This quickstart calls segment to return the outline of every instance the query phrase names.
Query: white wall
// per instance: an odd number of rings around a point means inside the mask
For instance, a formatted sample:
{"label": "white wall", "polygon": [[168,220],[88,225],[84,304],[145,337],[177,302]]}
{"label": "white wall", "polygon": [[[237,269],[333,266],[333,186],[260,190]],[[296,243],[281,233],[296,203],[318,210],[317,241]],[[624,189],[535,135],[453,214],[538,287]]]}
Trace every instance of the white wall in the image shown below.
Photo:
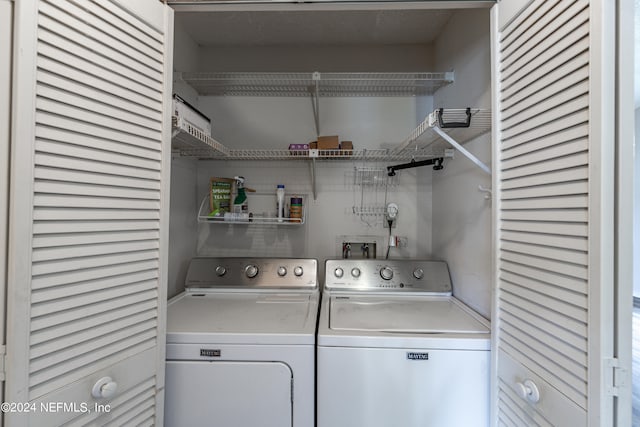
{"label": "white wall", "polygon": [[[197,227],[196,214],[198,206],[197,181],[197,161],[190,159],[173,158],[171,168],[170,213],[169,238],[170,249],[168,271],[168,297],[170,298],[184,289],[184,281],[189,260],[196,255],[197,237]],[[176,77],[183,71],[194,71],[198,69],[199,47],[182,27],[180,20],[176,20],[174,30],[174,74],[173,91],[181,96],[194,106],[198,106],[198,96],[195,90]]]}
{"label": "white wall", "polygon": [[[306,97],[243,97],[239,96],[227,97],[204,96],[199,98],[199,107],[202,112],[211,117],[213,124],[212,135],[230,148],[254,148],[287,149],[290,143],[307,143],[316,139],[316,133],[311,99]],[[400,143],[416,125],[416,100],[410,97],[355,97],[339,98],[320,98],[320,130],[322,135],[339,135],[340,139],[353,141],[355,149],[376,148]],[[422,102],[429,103],[430,98],[420,98]]]}
{"label": "white wall", "polygon": [[179,72],[189,72],[198,71],[199,67],[200,49],[196,43],[186,32],[180,20],[175,20],[174,33],[174,62],[173,60],[174,71],[173,92],[177,93],[194,106],[198,104],[198,97],[196,91],[191,87],[182,81],[179,77]]}
{"label": "white wall", "polygon": [[433,49],[431,45],[421,44],[403,44],[401,45],[368,45],[346,46],[335,45],[321,46],[256,46],[206,47],[202,49],[200,57],[200,71],[214,71],[309,72],[313,71],[330,72],[354,72],[433,71]]}
{"label": "white wall", "polygon": [[[491,203],[478,190],[478,186],[491,187],[491,178],[457,152],[455,159],[448,161],[443,171],[433,173],[433,256],[448,262],[451,272],[455,295],[489,319],[491,310]],[[456,108],[473,107],[491,108],[491,76],[489,11],[480,9],[459,12],[452,17],[436,42],[436,64],[438,69],[455,69],[455,83],[438,91],[434,97],[434,107]],[[488,134],[468,143],[464,146],[486,164],[491,164],[491,140]]]}
{"label": "white wall", "polygon": [[196,215],[198,208],[197,167],[197,160],[173,158],[171,168],[171,188],[170,211],[169,241],[170,249],[168,272],[168,298],[172,297],[184,289],[184,281],[189,260],[196,255],[198,232]]}
{"label": "white wall", "polygon": [[[339,236],[370,236],[379,242],[378,257],[384,256],[388,231],[383,226],[382,217],[367,218],[369,224],[353,213],[353,206],[360,207],[361,197],[365,197],[365,205],[385,205],[384,186],[376,190],[353,186],[354,167],[363,166],[384,168],[395,162],[321,161],[317,162],[317,200],[312,200],[309,164],[305,161],[200,161],[198,167],[198,195],[206,195],[209,178],[244,175],[247,186],[268,195],[275,211],[275,187],[282,182],[288,194],[308,194],[306,225],[298,227],[268,227],[237,225],[201,224],[199,228],[198,254],[202,255],[293,256],[317,258],[321,260],[340,256]],[[316,138],[310,101],[303,98],[201,97],[200,108],[214,119],[214,136],[232,148],[286,148],[291,143],[305,143]],[[400,143],[416,125],[417,110],[416,99],[408,97],[386,98],[330,98],[321,100],[321,128],[324,134],[338,134],[343,139],[353,140],[355,149],[374,148]],[[401,206],[398,224],[393,233],[408,239],[408,247],[392,250],[391,257],[424,257],[431,253],[431,225],[430,174],[424,174],[418,182],[416,169],[399,173],[397,185],[389,188],[385,199]],[[258,203],[257,196],[249,193],[249,210],[252,211],[252,198]],[[431,104],[431,98],[419,98],[419,103]],[[258,206],[258,213],[264,209]]]}

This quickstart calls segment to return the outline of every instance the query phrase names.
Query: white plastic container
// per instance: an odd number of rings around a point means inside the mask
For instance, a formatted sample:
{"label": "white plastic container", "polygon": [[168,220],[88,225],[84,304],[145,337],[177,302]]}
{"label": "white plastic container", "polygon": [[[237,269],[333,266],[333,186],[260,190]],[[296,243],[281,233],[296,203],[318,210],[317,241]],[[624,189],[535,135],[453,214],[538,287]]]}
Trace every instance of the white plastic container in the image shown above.
{"label": "white plastic container", "polygon": [[278,184],[277,187],[276,195],[277,199],[277,214],[278,222],[283,222],[284,217],[284,213],[285,191],[285,186],[282,184]]}
{"label": "white plastic container", "polygon": [[211,135],[211,128],[212,130],[211,120],[205,115],[176,94],[174,94],[173,97],[172,110],[172,114],[187,123],[199,129],[207,135]]}

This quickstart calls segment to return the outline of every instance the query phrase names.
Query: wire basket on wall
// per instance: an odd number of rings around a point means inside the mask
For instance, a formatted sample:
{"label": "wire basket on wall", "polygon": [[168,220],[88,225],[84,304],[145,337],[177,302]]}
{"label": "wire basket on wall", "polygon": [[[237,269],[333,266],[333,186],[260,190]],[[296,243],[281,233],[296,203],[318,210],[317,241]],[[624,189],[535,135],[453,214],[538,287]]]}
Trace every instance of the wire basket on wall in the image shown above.
{"label": "wire basket on wall", "polygon": [[385,167],[365,166],[355,166],[353,172],[353,195],[354,203],[352,207],[352,213],[360,218],[360,220],[370,226],[374,226],[381,222],[384,216],[388,189],[398,186],[398,176],[388,176],[387,172]]}

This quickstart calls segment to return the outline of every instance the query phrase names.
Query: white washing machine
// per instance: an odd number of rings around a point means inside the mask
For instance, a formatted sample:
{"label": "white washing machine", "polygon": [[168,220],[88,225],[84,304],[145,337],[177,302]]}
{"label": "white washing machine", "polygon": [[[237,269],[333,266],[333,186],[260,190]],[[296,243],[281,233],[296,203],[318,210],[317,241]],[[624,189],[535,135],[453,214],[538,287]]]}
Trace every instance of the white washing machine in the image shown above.
{"label": "white washing machine", "polygon": [[317,260],[306,259],[211,258],[201,257],[192,260],[188,269],[185,292],[170,300],[168,305],[165,404],[165,426],[198,426],[202,425],[228,427],[262,426],[267,427],[313,427],[315,422],[315,337],[319,300],[317,278]]}
{"label": "white washing machine", "polygon": [[490,373],[490,327],[486,320],[452,296],[452,287],[447,265],[443,262],[407,260],[327,260],[325,267],[325,284],[318,327],[317,376],[317,427],[480,427],[489,425]]}

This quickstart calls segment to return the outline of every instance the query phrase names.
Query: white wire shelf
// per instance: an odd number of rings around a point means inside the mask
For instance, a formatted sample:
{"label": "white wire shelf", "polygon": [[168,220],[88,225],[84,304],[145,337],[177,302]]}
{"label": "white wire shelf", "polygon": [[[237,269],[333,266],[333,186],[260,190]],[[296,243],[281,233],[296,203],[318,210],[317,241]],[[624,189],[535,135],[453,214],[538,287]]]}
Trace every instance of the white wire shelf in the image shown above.
{"label": "white wire shelf", "polygon": [[307,160],[330,161],[386,161],[418,159],[426,159],[444,156],[444,150],[436,151],[428,149],[410,149],[399,151],[392,149],[370,149],[342,151],[338,150],[305,150],[293,151],[285,149],[262,149],[228,150],[226,156],[207,148],[182,149],[178,155],[185,157],[190,157],[202,159],[221,160]]}
{"label": "white wire shelf", "polygon": [[[231,224],[251,225],[299,226],[305,224],[306,218],[307,194],[287,194],[285,197],[285,218],[278,218],[275,209],[276,193],[265,193],[249,192],[247,194],[249,206],[250,216],[244,217],[227,213],[223,216],[210,216],[210,201],[208,193],[202,200],[199,208],[197,220],[201,223],[220,224],[233,225]],[[302,198],[302,214],[301,218],[290,218],[288,214],[290,206],[289,201],[291,197]]]}
{"label": "white wire shelf", "polygon": [[444,109],[442,115],[442,119],[446,127],[440,126],[438,120],[438,109],[427,116],[395,150],[397,152],[403,152],[411,148],[418,150],[431,150],[438,151],[450,147],[437,132],[432,129],[437,126],[459,143],[463,144],[473,139],[490,131],[492,118],[490,110],[477,108],[475,109],[470,109],[470,122],[468,127],[452,128],[447,128],[446,123],[464,123],[467,119],[466,109]]}
{"label": "white wire shelf", "polygon": [[225,146],[198,128],[183,120],[176,116],[172,116],[172,152],[182,156],[189,156],[189,152],[197,151],[203,156],[210,158],[220,158],[228,155],[229,149]]}
{"label": "white wire shelf", "polygon": [[315,93],[317,87],[318,95],[322,97],[355,96],[406,96],[431,95],[441,88],[454,82],[454,72],[374,73],[244,73],[238,72],[228,73],[194,72],[180,74],[182,79],[202,95],[233,96],[285,96],[289,97],[308,96]]}
{"label": "white wire shelf", "polygon": [[[172,150],[176,155],[202,159],[247,160],[347,160],[390,161],[414,159],[419,160],[444,156],[444,150],[450,147],[434,128],[437,127],[462,144],[491,130],[491,111],[484,109],[470,109],[470,127],[456,128],[441,128],[437,121],[437,111],[428,115],[423,122],[419,124],[403,142],[393,149],[333,150],[300,150],[278,149],[230,149],[202,131],[177,117],[173,116],[173,127]],[[466,109],[445,109],[442,116],[445,123],[466,121]]]}

